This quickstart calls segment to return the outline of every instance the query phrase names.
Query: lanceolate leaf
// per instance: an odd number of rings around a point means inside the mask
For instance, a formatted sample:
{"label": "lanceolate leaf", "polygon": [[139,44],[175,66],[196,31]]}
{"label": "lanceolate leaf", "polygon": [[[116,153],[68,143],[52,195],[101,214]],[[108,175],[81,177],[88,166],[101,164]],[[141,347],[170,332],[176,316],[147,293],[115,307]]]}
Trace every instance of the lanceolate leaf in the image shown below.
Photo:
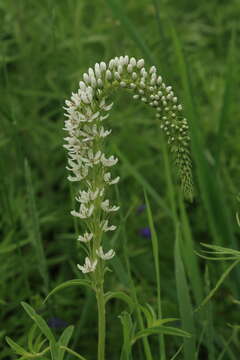
{"label": "lanceolate leaf", "polygon": [[131,350],[131,343],[133,334],[133,325],[131,317],[129,313],[125,311],[120,315],[121,324],[122,322],[123,334],[123,343],[120,360],[130,360],[132,359]]}
{"label": "lanceolate leaf", "polygon": [[83,279],[72,279],[74,280],[70,280],[63,283],[54,288],[48,295],[44,301],[45,303],[49,298],[49,297],[56,293],[57,292],[64,289],[68,287],[75,286],[86,286],[90,288],[92,288],[91,283],[90,281]]}
{"label": "lanceolate leaf", "polygon": [[182,326],[184,330],[188,331],[193,335],[191,339],[185,339],[184,344],[184,359],[186,360],[195,358],[196,345],[195,344],[195,330],[193,318],[193,313],[189,290],[184,267],[181,256],[180,247],[180,242],[181,238],[180,229],[178,225],[176,234],[175,251],[175,269],[177,289],[177,293],[181,318]]}
{"label": "lanceolate leaf", "polygon": [[21,303],[27,313],[36,324],[42,332],[48,339],[50,342],[55,343],[56,341],[54,336],[51,330],[44,319],[39,315],[36,312],[30,305],[24,302]]}
{"label": "lanceolate leaf", "polygon": [[[68,346],[70,340],[73,332],[74,328],[73,326],[68,326],[63,332],[58,342],[58,344],[64,346]],[[63,360],[64,358],[65,350],[63,349],[59,349],[59,351],[58,360]]]}
{"label": "lanceolate leaf", "polygon": [[8,344],[15,353],[19,355],[28,356],[28,357],[32,355],[32,354],[28,352],[23,348],[12,340],[11,338],[7,337],[6,336],[6,340]]}
{"label": "lanceolate leaf", "polygon": [[142,330],[138,332],[135,336],[133,340],[133,344],[134,343],[139,339],[146,336],[161,334],[177,336],[189,338],[192,336],[187,332],[178,328],[165,326],[156,326],[158,327],[153,327]]}
{"label": "lanceolate leaf", "polygon": [[115,298],[119,299],[123,301],[128,304],[129,307],[131,311],[134,309],[135,305],[132,299],[128,295],[121,291],[117,291],[115,292],[107,292],[105,295],[105,302],[107,303],[110,299]]}

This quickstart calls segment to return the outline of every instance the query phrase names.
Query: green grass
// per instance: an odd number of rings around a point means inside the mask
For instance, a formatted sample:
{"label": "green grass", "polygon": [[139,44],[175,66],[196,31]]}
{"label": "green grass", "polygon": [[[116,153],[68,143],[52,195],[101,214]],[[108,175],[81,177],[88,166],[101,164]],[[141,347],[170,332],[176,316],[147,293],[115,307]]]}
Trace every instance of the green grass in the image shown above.
{"label": "green grass", "polygon": [[[124,54],[146,59],[147,65],[155,64],[167,83],[171,84],[184,106],[184,113],[190,123],[195,195],[193,203],[184,201],[180,193],[171,158],[152,111],[143,105],[132,101],[128,94],[120,91],[112,96],[115,104],[108,122],[114,131],[109,144],[109,153],[114,153],[120,159],[115,171],[121,176],[121,182],[112,195],[121,205],[121,212],[118,219],[119,229],[109,241],[118,253],[110,263],[111,272],[106,273],[106,291],[114,292],[116,296],[111,295],[107,304],[107,359],[126,360],[174,360],[236,360],[240,351],[238,339],[240,283],[238,264],[230,273],[227,262],[211,262],[196,255],[202,242],[239,250],[239,235],[235,214],[239,210],[240,204],[236,199],[240,191],[239,176],[240,172],[239,93],[240,78],[239,31],[240,6],[238,1],[194,1],[132,0],[125,2],[119,0],[95,1],[66,0],[20,1],[0,1],[0,78],[0,175],[0,234],[0,307],[0,360],[17,359],[5,339],[6,335],[26,350],[28,342],[37,348],[43,339],[36,328],[31,336],[32,321],[20,306],[21,302],[30,304],[46,322],[56,317],[67,323],[60,329],[50,329],[55,339],[65,341],[59,359],[73,360],[75,351],[88,360],[96,359],[97,347],[97,310],[94,297],[88,288],[76,286],[63,289],[43,303],[46,294],[60,284],[80,276],[75,263],[82,262],[83,254],[76,244],[76,234],[81,230],[70,215],[72,207],[73,192],[66,179],[66,155],[63,147],[63,102],[76,89],[82,73],[96,62]],[[156,335],[150,325],[162,317],[178,319],[169,325],[161,324]],[[142,236],[140,230],[150,226],[152,239]],[[178,336],[173,328],[182,329],[192,334],[190,338],[185,335]],[[129,306],[122,292],[130,297],[134,303]],[[148,205],[141,213],[137,210],[142,204]],[[199,311],[195,311],[204,300],[208,299]],[[50,358],[50,352],[42,356],[43,360]],[[64,327],[70,329],[63,335]],[[56,352],[54,342],[51,352]],[[171,331],[176,335],[165,335]]]}

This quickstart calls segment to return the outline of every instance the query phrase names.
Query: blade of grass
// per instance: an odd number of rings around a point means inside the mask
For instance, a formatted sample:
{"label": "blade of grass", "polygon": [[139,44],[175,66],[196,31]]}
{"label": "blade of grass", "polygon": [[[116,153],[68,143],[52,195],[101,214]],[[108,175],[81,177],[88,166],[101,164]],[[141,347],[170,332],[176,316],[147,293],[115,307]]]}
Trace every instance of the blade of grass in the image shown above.
{"label": "blade of grass", "polygon": [[221,336],[222,341],[224,346],[222,351],[218,357],[217,360],[222,360],[224,357],[225,353],[228,353],[229,357],[230,360],[236,360],[236,358],[232,351],[230,350],[229,346],[234,339],[235,335],[235,332],[234,329],[231,335],[227,341]]}
{"label": "blade of grass", "polygon": [[229,46],[228,55],[226,74],[225,83],[225,87],[222,102],[221,110],[219,115],[217,135],[216,165],[219,170],[220,163],[219,165],[221,153],[223,147],[225,130],[226,126],[229,122],[229,117],[231,110],[232,101],[233,93],[235,82],[236,77],[234,77],[235,71],[235,64],[236,66],[235,57],[235,41],[236,43],[235,29],[232,34]]}
{"label": "blade of grass", "polygon": [[[87,287],[86,291],[85,300],[82,307],[80,317],[78,324],[77,324],[74,332],[74,336],[72,344],[72,348],[76,348],[80,338],[81,332],[88,320],[89,314],[89,313],[94,306],[95,302],[95,295],[91,289]],[[71,360],[72,358],[69,353],[66,356],[66,360]]]}
{"label": "blade of grass", "polygon": [[107,0],[106,2],[112,11],[114,15],[121,23],[123,27],[126,31],[128,35],[133,41],[136,45],[141,51],[141,52],[147,61],[152,64],[157,64],[157,62],[152,53],[148,47],[143,40],[141,36],[130,19],[125,13],[123,9],[124,9],[124,6],[117,0]]}
{"label": "blade of grass", "polygon": [[203,299],[203,285],[202,281],[197,257],[194,252],[194,244],[193,240],[190,226],[186,211],[184,202],[182,197],[180,193],[179,200],[180,216],[181,220],[182,238],[183,239],[182,244],[183,245],[181,249],[183,255],[184,261],[193,293],[196,305]]}
{"label": "blade of grass", "polygon": [[196,348],[195,339],[195,330],[193,317],[193,313],[186,276],[185,271],[182,260],[180,250],[180,240],[181,242],[180,233],[180,229],[179,224],[176,229],[176,236],[174,256],[175,260],[175,270],[176,278],[177,294],[182,324],[183,330],[188,332],[193,336],[189,339],[184,339],[184,359],[187,360],[191,359],[195,359]]}
{"label": "blade of grass", "polygon": [[29,208],[30,218],[29,218],[31,226],[31,236],[33,245],[35,249],[35,253],[40,275],[41,275],[43,280],[44,286],[44,291],[47,295],[49,288],[49,282],[47,266],[42,240],[40,229],[38,213],[37,211],[34,192],[32,181],[31,170],[29,165],[27,159],[25,159],[25,175],[27,187],[28,200],[29,204]]}
{"label": "blade of grass", "polygon": [[122,324],[123,334],[123,343],[121,353],[120,360],[131,360],[132,358],[132,350],[131,352],[132,347],[131,340],[132,340],[133,332],[133,325],[132,320],[130,314],[125,311],[119,316]]}
{"label": "blade of grass", "polygon": [[[202,140],[201,134],[198,127],[199,121],[196,111],[196,107],[193,100],[193,97],[188,69],[182,50],[181,44],[177,34],[173,26],[171,24],[171,32],[172,40],[183,88],[183,96],[185,107],[185,112],[189,122],[191,134],[192,153],[195,160],[198,179],[202,197],[207,213],[211,232],[215,240],[216,244],[221,245],[228,241],[234,249],[238,247],[234,235],[233,225],[230,221],[229,211],[226,205],[224,193],[224,189],[216,172],[216,168],[210,166],[204,154],[205,152],[205,147]],[[235,275],[235,282],[240,286],[240,276]],[[232,286],[233,292],[239,294],[239,290],[238,290]],[[240,274],[239,270],[238,275]]]}
{"label": "blade of grass", "polygon": [[[207,337],[206,340],[206,344],[208,351],[209,360],[215,360],[215,355],[214,338],[214,334],[213,315],[213,307],[210,301],[206,306],[206,318],[207,324],[206,333]],[[207,295],[210,291],[210,278],[209,274],[208,267],[206,267],[205,275],[205,279],[206,293]]]}
{"label": "blade of grass", "polygon": [[176,56],[183,87],[183,95],[185,107],[185,111],[189,121],[191,133],[193,155],[196,163],[196,168],[200,187],[204,202],[209,215],[210,225],[217,244],[222,244],[226,239],[233,240],[233,233],[226,212],[226,206],[222,202],[222,196],[218,196],[222,193],[219,188],[219,184],[214,169],[209,167],[209,166],[204,155],[205,150],[201,136],[198,128],[197,128],[199,120],[196,113],[196,108],[194,103],[188,71],[184,56],[182,52],[180,41],[174,28],[172,26],[172,39]]}
{"label": "blade of grass", "polygon": [[74,351],[65,346],[60,346],[60,350],[61,349],[68,352],[70,354],[81,360],[87,360],[87,359]]}
{"label": "blade of grass", "polygon": [[224,272],[219,279],[214,287],[210,292],[204,299],[195,311],[197,311],[202,307],[213,297],[216,292],[220,287],[226,278],[234,268],[238,263],[239,265],[240,259],[238,259],[230,265]]}
{"label": "blade of grass", "polygon": [[132,174],[139,183],[146,191],[156,202],[165,212],[167,216],[172,216],[172,213],[165,202],[162,198],[157,192],[146,180],[138,171],[127,159],[118,148],[115,148],[117,154],[123,162],[128,171]]}
{"label": "blade of grass", "polygon": [[[127,272],[126,270],[131,296],[134,301],[135,305],[137,319],[140,330],[144,330],[144,324],[141,311],[141,307],[139,303],[137,293],[132,276],[128,253],[127,242],[127,236],[124,218],[120,198],[118,187],[116,185],[115,190],[116,188],[117,201],[120,205],[120,215],[122,227],[123,249],[124,259],[126,267]],[[143,342],[143,346],[146,360],[153,360],[152,353],[151,355],[151,350],[148,339],[145,336],[142,340]]]}
{"label": "blade of grass", "polygon": [[177,351],[170,360],[175,360],[179,354],[180,354],[182,350],[184,345],[182,344]]}
{"label": "blade of grass", "polygon": [[152,1],[155,11],[156,20],[158,28],[159,38],[160,42],[159,40],[160,55],[159,53],[160,59],[159,64],[161,68],[161,71],[164,76],[167,74],[167,70],[170,66],[169,61],[169,44],[166,40],[165,34],[164,31],[164,25],[163,21],[160,16],[161,11],[164,7],[166,13],[166,6],[165,8],[164,6],[164,2],[160,0],[152,0]]}
{"label": "blade of grass", "polygon": [[[156,232],[154,225],[151,208],[149,202],[146,192],[144,191],[145,200],[147,207],[147,212],[149,225],[151,233],[152,245],[155,269],[155,273],[157,285],[157,297],[158,315],[158,319],[162,319],[162,315],[161,294],[161,287],[160,274],[159,253],[158,240]],[[165,360],[166,360],[166,354],[164,336],[163,334],[160,334],[159,337],[160,355],[160,359]]]}

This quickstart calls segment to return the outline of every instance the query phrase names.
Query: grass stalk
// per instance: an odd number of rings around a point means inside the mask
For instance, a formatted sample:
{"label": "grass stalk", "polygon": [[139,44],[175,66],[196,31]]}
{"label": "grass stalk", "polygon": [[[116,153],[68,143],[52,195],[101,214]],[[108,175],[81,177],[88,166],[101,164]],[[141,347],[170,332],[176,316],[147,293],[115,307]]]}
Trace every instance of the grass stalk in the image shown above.
{"label": "grass stalk", "polygon": [[[120,216],[122,224],[123,244],[123,250],[124,258],[126,266],[129,283],[131,295],[135,304],[135,305],[137,320],[140,330],[144,330],[144,324],[141,312],[137,294],[133,279],[132,277],[130,264],[128,254],[127,241],[127,237],[124,218],[122,210],[122,208],[120,205]],[[153,360],[153,359],[150,346],[147,337],[143,337],[142,342],[143,340],[143,346],[146,360]],[[119,192],[117,187],[116,188],[117,198],[119,205],[120,203],[120,197]]]}
{"label": "grass stalk", "polygon": [[[145,200],[147,207],[148,220],[151,232],[152,243],[153,255],[154,259],[155,271],[157,286],[157,298],[158,318],[162,320],[162,315],[161,294],[161,289],[160,272],[159,253],[158,240],[154,225],[153,220],[152,212],[150,206],[147,196],[146,192],[144,193],[145,197]],[[159,339],[160,359],[162,360],[166,360],[166,356],[165,343],[164,336],[165,335],[161,334],[159,335]]]}

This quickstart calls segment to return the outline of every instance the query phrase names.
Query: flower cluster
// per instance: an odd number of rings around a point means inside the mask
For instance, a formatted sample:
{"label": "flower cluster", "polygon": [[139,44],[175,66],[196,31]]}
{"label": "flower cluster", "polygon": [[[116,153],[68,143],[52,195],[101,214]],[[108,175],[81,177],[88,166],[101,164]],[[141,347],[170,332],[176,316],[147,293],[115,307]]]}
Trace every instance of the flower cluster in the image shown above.
{"label": "flower cluster", "polygon": [[85,244],[88,255],[83,266],[77,265],[83,273],[93,272],[97,267],[99,261],[111,259],[115,254],[113,249],[104,253],[102,246],[102,233],[109,231],[114,231],[117,227],[109,224],[109,214],[117,211],[120,207],[110,204],[109,200],[105,198],[109,186],[118,183],[119,177],[113,178],[109,169],[117,163],[118,159],[113,156],[108,156],[103,152],[105,139],[112,131],[103,127],[104,120],[108,117],[113,104],[107,104],[107,98],[108,92],[117,87],[125,88],[133,92],[133,99],[138,99],[154,108],[156,112],[156,117],[160,122],[160,126],[166,136],[178,168],[182,187],[185,194],[191,197],[192,191],[191,161],[189,154],[189,144],[188,125],[186,120],[182,115],[182,107],[174,93],[171,86],[166,86],[162,78],[158,75],[155,65],[146,71],[143,59],[137,60],[133,57],[121,56],[110,60],[108,64],[104,62],[96,63],[94,68],[89,68],[79,83],[78,93],[72,93],[71,99],[66,101],[66,118],[64,130],[69,133],[65,139],[66,143],[64,147],[68,150],[68,164],[67,168],[71,173],[68,177],[69,181],[76,182],[81,182],[82,186],[76,195],[76,200],[79,205],[77,210],[71,210],[72,215],[84,220],[86,229],[83,235],[79,236],[78,240]]}

